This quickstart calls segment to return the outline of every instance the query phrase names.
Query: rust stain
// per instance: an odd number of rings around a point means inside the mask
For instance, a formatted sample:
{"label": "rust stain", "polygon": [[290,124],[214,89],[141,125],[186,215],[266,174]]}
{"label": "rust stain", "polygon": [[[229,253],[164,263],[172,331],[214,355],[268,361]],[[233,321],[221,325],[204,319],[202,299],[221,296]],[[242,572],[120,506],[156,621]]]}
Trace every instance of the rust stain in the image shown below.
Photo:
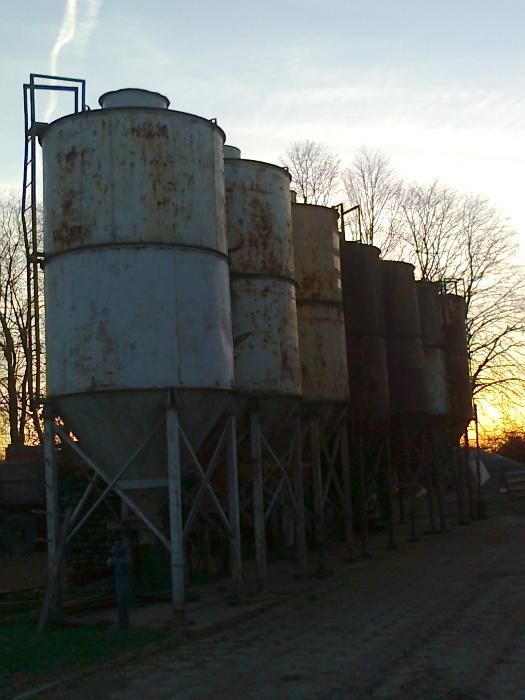
{"label": "rust stain", "polygon": [[137,138],[147,140],[160,138],[167,140],[168,138],[168,129],[166,125],[158,124],[154,124],[150,122],[142,122],[144,123],[131,126],[130,131],[131,135]]}

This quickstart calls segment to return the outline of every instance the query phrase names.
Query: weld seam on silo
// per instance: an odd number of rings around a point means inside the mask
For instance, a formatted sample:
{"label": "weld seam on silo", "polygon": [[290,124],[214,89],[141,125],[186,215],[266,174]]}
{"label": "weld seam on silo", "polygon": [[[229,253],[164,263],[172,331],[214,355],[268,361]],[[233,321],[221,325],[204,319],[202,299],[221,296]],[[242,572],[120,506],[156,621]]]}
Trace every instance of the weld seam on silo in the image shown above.
{"label": "weld seam on silo", "polygon": [[136,250],[151,249],[155,248],[168,250],[177,249],[200,253],[204,255],[210,255],[218,257],[228,263],[230,257],[225,253],[216,249],[196,245],[159,242],[131,242],[100,244],[84,245],[44,255],[43,260],[44,264],[51,261],[56,258],[86,252],[104,250],[109,250],[132,249]]}
{"label": "weld seam on silo", "polygon": [[[163,115],[167,113],[171,115],[179,115],[183,117],[187,117],[194,121],[201,122],[209,124],[222,135],[223,143],[226,139],[226,135],[223,129],[216,123],[207,118],[184,111],[161,108],[141,107],[130,107],[120,108],[114,107],[75,113],[61,117],[53,121],[49,126],[59,125],[63,122],[85,118],[86,115],[110,115],[108,114],[127,112],[137,114],[142,112],[148,116],[155,113]],[[46,128],[43,133],[41,139],[43,142],[48,129]]]}
{"label": "weld seam on silo", "polygon": [[230,271],[230,279],[265,279],[285,282],[295,287],[297,286],[297,282],[293,278],[282,275],[275,275],[263,273],[237,272]]}

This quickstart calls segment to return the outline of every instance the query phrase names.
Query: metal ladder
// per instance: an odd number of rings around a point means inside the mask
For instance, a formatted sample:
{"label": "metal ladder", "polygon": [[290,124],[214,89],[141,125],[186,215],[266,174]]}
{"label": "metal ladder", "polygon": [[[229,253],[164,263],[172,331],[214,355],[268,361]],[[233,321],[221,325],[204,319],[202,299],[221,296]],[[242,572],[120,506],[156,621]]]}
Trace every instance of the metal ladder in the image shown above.
{"label": "metal ladder", "polygon": [[37,121],[36,111],[36,92],[41,91],[55,91],[72,93],[74,98],[74,113],[86,110],[85,95],[86,91],[85,80],[31,73],[29,81],[23,85],[24,115],[25,131],[23,181],[21,215],[26,258],[26,292],[27,296],[26,327],[27,331],[26,354],[28,366],[28,396],[30,409],[40,441],[42,437],[36,416],[40,405],[42,365],[40,298],[39,290],[40,280],[40,265],[43,259],[43,252],[38,250],[41,238],[38,228],[37,177],[37,139],[48,124]]}

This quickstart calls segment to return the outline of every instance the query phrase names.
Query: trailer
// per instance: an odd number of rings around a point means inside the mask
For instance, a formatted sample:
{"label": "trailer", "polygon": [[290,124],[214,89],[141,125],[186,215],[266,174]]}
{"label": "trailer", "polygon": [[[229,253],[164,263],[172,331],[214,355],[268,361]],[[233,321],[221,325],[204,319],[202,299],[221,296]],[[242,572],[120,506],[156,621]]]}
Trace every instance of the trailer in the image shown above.
{"label": "trailer", "polygon": [[0,547],[11,554],[22,554],[31,552],[39,540],[45,540],[45,489],[43,451],[41,447],[9,445],[6,450],[6,458],[0,462]]}

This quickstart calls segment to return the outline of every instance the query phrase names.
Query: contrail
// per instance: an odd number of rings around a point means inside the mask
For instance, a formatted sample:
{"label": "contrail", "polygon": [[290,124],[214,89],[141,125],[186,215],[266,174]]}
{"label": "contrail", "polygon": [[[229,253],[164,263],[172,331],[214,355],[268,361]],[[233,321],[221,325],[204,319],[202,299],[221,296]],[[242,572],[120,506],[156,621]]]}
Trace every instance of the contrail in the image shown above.
{"label": "contrail", "polygon": [[[72,42],[76,35],[80,43],[79,49],[82,55],[85,50],[91,33],[96,25],[102,0],[86,0],[80,3],[85,7],[83,16],[79,18],[79,5],[78,0],[65,0],[64,14],[57,38],[50,53],[49,64],[49,75],[57,75],[58,58],[62,48]],[[45,122],[49,121],[57,105],[57,96],[56,92],[51,92],[47,106],[45,117]]]}

